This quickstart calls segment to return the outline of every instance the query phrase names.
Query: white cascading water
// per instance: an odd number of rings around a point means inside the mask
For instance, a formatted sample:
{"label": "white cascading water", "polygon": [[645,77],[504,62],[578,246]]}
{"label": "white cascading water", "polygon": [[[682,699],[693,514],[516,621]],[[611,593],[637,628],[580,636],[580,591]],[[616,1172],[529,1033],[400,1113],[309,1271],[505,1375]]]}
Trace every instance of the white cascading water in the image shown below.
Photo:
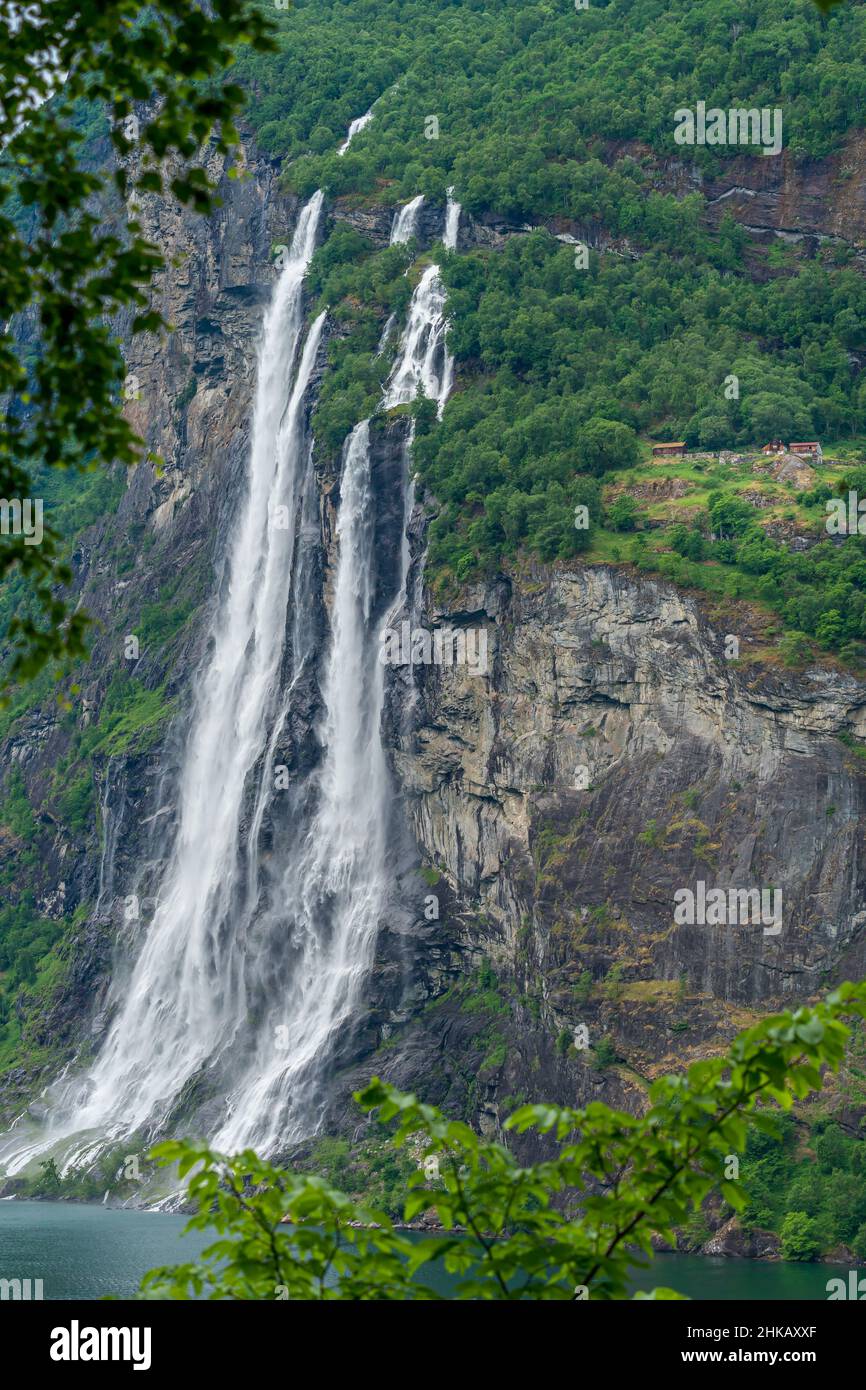
{"label": "white cascading water", "polygon": [[230,921],[242,868],[240,817],[248,778],[262,754],[278,696],[295,537],[296,498],[309,445],[304,430],[304,399],[321,337],[324,313],[312,324],[301,352],[304,319],[303,280],[316,244],[324,197],[318,191],[300,213],[289,256],[278,278],[261,330],[247,489],[238,514],[230,556],[228,589],[212,623],[212,652],[197,683],[196,704],[180,783],[177,832],[152,919],[101,1052],[89,1073],[70,1082],[52,1108],[48,1129],[33,1145],[17,1146],[14,1129],[0,1151],[10,1173],[65,1136],[92,1134],[92,1140],[69,1155],[67,1165],[81,1160],[91,1149],[147,1123],[156,1129],[186,1082],[207,1059],[229,1043],[245,1008],[244,962]]}
{"label": "white cascading water", "polygon": [[[421,390],[430,398],[436,401],[441,412],[453,381],[453,363],[445,348],[445,337],[447,325],[445,312],[446,296],[438,265],[432,263],[423,273],[413,295],[400,353],[385,394],[384,405],[389,407],[411,401]],[[454,201],[449,191],[443,242],[447,249],[455,250],[461,206]],[[392,232],[392,243],[398,238]]]}
{"label": "white cascading water", "polygon": [[419,195],[408,203],[398,208],[394,215],[390,236],[391,245],[408,242],[417,232],[418,217],[420,209],[424,201],[423,195]]}
{"label": "white cascading water", "polygon": [[443,236],[443,242],[447,250],[456,250],[458,241],[461,206],[453,198],[453,187],[449,187],[447,191],[447,202],[445,228]]}
{"label": "white cascading water", "polygon": [[374,119],[374,111],[371,109],[362,116],[351,121],[347,134],[347,137],[337,150],[337,154],[341,156],[345,155],[354,137],[364,129]]}
{"label": "white cascading water", "polygon": [[370,631],[375,571],[368,421],[356,426],[344,448],[340,505],[336,528],[338,555],[331,618],[332,635],[323,688],[324,717],[318,805],[298,855],[290,855],[274,900],[288,927],[294,950],[282,991],[271,1001],[249,1069],[228,1099],[228,1117],[214,1141],[228,1151],[251,1144],[266,1153],[311,1131],[322,1101],[317,1079],[337,1030],[351,1018],[368,971],[388,887],[385,860],[389,797],[389,778],[380,727],[384,689]]}
{"label": "white cascading water", "polygon": [[[371,963],[389,889],[386,855],[392,791],[380,724],[386,691],[377,634],[405,604],[409,557],[404,525],[401,572],[389,611],[374,621],[374,498],[371,480],[370,420],[364,420],[354,428],[344,447],[337,527],[338,554],[331,619],[332,637],[324,685],[323,759],[319,777],[319,803],[299,857],[290,856],[275,900],[288,918],[295,951],[283,996],[271,1002],[250,1067],[228,1099],[229,1117],[213,1141],[225,1151],[250,1145],[266,1153],[312,1132],[325,1104],[321,1076],[337,1034],[356,1012]],[[442,407],[451,377],[445,346],[444,290],[435,265],[425,272],[412,297],[407,323],[382,404],[385,408],[412,400],[421,388]],[[460,208],[449,199],[445,230],[455,238]],[[407,221],[394,220],[391,241],[403,239]],[[406,522],[415,491],[404,477]],[[413,219],[423,200],[415,199]]]}
{"label": "white cascading water", "polygon": [[[357,425],[344,446],[329,649],[322,686],[321,762],[311,775],[311,807],[266,885],[261,880],[257,841],[272,793],[273,754],[287,714],[292,687],[312,654],[311,641],[300,641],[302,565],[292,563],[306,530],[315,531],[310,441],[305,426],[304,400],[321,339],[324,313],[313,323],[303,344],[303,281],[314,247],[323,202],[318,192],[304,209],[264,322],[259,353],[248,484],[231,553],[228,588],[213,623],[211,652],[201,675],[181,778],[177,829],[153,918],[127,980],[117,986],[119,1003],[101,1051],[88,1073],[62,1082],[49,1095],[49,1125],[37,1136],[14,1127],[0,1144],[0,1159],[11,1174],[51,1149],[71,1168],[134,1130],[157,1134],[193,1077],[210,1068],[226,1090],[224,1120],[210,1125],[217,1147],[272,1152],[314,1131],[323,1109],[322,1074],[339,1031],[358,1009],[388,895],[387,840],[392,794],[381,726],[385,685],[377,635],[405,603],[409,556],[404,526],[401,573],[388,611],[375,613],[374,509],[369,420]],[[382,405],[406,403],[422,390],[442,407],[452,379],[445,339],[444,290],[435,265],[417,284]],[[416,199],[396,217],[391,240],[410,236],[422,199]],[[288,688],[281,690],[286,632],[295,623]],[[449,197],[445,244],[455,238],[460,209]],[[243,807],[254,776],[260,783],[245,833]],[[413,487],[405,480],[405,518],[411,512]],[[278,508],[289,524],[273,524]]]}

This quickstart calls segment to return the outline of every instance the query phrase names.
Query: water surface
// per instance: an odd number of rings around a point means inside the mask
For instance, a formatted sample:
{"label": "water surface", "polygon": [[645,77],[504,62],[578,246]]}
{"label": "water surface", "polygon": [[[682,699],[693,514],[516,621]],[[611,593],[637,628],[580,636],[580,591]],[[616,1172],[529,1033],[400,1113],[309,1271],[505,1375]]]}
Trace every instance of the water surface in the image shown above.
{"label": "water surface", "polygon": [[[183,1234],[186,1216],[55,1202],[0,1201],[0,1278],[42,1279],[45,1300],[98,1299],[109,1294],[126,1299],[136,1292],[143,1274],[155,1266],[194,1261],[216,1236],[211,1232]],[[635,1272],[633,1286],[644,1291],[663,1285],[697,1300],[755,1301],[826,1300],[828,1279],[847,1275],[847,1270],[835,1266],[661,1254],[649,1270]],[[430,1270],[429,1281],[437,1291],[446,1295],[456,1282],[440,1270]]]}

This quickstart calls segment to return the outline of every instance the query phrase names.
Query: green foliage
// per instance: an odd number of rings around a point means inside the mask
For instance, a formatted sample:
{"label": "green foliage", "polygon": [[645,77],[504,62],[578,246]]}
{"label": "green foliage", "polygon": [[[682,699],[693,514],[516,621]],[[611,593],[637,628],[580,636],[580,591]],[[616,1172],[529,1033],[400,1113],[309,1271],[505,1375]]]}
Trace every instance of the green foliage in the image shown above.
{"label": "green foliage", "polygon": [[167,698],[165,688],[149,689],[136,678],[128,675],[124,672],[115,676],[108,687],[97,721],[86,729],[77,739],[76,752],[79,760],[88,760],[94,757],[112,757],[147,751],[161,736],[174,711],[174,702]]}
{"label": "green foliage", "polygon": [[[89,1202],[102,1201],[107,1191],[118,1198],[131,1198],[140,1188],[141,1179],[152,1174],[141,1156],[130,1154],[128,1143],[109,1148],[85,1167],[69,1170],[64,1174],[60,1173],[53,1158],[39,1164],[41,1171],[38,1176],[21,1175],[20,1198],[48,1197],[53,1200]],[[138,1161],[138,1175],[128,1174],[128,1160],[134,1156]]]}
{"label": "green foliage", "polygon": [[[384,185],[396,201],[423,191],[433,197],[454,181],[473,212],[492,208],[517,222],[555,213],[584,221],[602,219],[617,198],[605,188],[597,152],[602,141],[640,140],[663,154],[682,156],[673,139],[672,111],[702,99],[727,109],[732,93],[749,92],[748,105],[773,107],[784,98],[786,146],[797,154],[823,155],[832,147],[838,134],[859,123],[866,96],[863,72],[854,57],[863,50],[864,22],[859,6],[842,6],[826,21],[811,7],[769,0],[746,12],[721,8],[715,0],[674,0],[660,9],[649,0],[636,0],[626,8],[598,3],[576,14],[572,5],[514,5],[507,0],[455,5],[446,0],[353,0],[350,19],[341,0],[297,0],[281,20],[280,51],[271,57],[245,56],[237,65],[241,76],[257,85],[250,117],[264,150],[287,161],[287,176],[302,193],[323,185],[335,193],[374,192]],[[376,101],[375,118],[342,159],[334,152],[350,120]],[[707,172],[719,171],[736,151],[706,147],[692,152]],[[637,199],[620,197],[618,230],[627,231],[641,215]],[[425,139],[424,113],[438,113],[439,139]]]}
{"label": "green foliage", "polygon": [[842,659],[863,666],[866,635],[866,538],[853,535],[837,546],[829,539],[820,541],[806,552],[789,550],[766,536],[757,521],[755,509],[733,497],[716,494],[710,498],[709,517],[716,539],[702,538],[679,523],[654,533],[654,547],[640,546],[641,532],[631,542],[631,557],[641,571],[660,573],[678,585],[700,588],[721,596],[757,599],[777,613],[787,631],[780,641],[780,653],[786,666],[800,666],[812,659],[815,645],[835,650]]}
{"label": "green foliage", "polygon": [[474,974],[457,987],[461,1010],[466,1013],[495,1015],[507,1011],[508,1005],[500,992],[500,982],[491,966],[486,963],[478,967]]}
{"label": "green foliage", "polygon": [[641,843],[655,849],[660,847],[664,842],[666,833],[665,828],[660,826],[655,818],[650,818],[644,831],[638,833],[637,840]]}
{"label": "green foliage", "polygon": [[593,984],[592,974],[589,970],[584,970],[572,986],[572,995],[575,1002],[579,1005],[583,1005],[587,1003],[591,993]]}
{"label": "green foliage", "polygon": [[784,1259],[795,1261],[809,1261],[815,1258],[821,1249],[821,1242],[814,1220],[810,1219],[805,1212],[795,1211],[788,1214],[783,1221],[781,1231],[781,1252]]}
{"label": "green foliage", "polygon": [[[581,1110],[545,1104],[523,1106],[506,1122],[505,1131],[549,1136],[548,1158],[522,1167],[504,1144],[482,1140],[470,1127],[374,1078],[357,1098],[364,1109],[396,1127],[392,1143],[416,1156],[404,1210],[406,1222],[434,1208],[444,1233],[410,1242],[394,1229],[386,1214],[355,1202],[319,1177],[305,1177],[264,1163],[250,1150],[228,1158],[199,1143],[176,1140],[154,1150],[158,1162],[175,1164],[197,1209],[187,1227],[202,1230],[213,1227],[218,1237],[197,1262],[149,1272],[141,1286],[144,1298],[324,1299],[397,1300],[438,1298],[424,1278],[425,1267],[436,1260],[457,1280],[454,1298],[474,1300],[568,1300],[626,1298],[630,1268],[652,1259],[654,1232],[673,1243],[674,1227],[687,1221],[713,1189],[738,1210],[746,1201],[739,1184],[722,1177],[730,1154],[744,1149],[751,1127],[764,1133],[775,1128],[769,1104],[784,1112],[822,1086],[822,1069],[839,1070],[849,1032],[845,1016],[866,1017],[866,985],[845,984],[819,1005],[767,1018],[735,1039],[726,1056],[695,1062],[686,1073],[658,1079],[650,1088],[648,1109],[639,1117],[593,1102]],[[813,1233],[796,1212],[784,1236],[792,1251],[808,1251]],[[439,1177],[432,1186],[424,1173],[424,1159],[435,1159]],[[575,1195],[580,1194],[580,1210],[568,1210]]]}
{"label": "green foliage", "polygon": [[634,431],[628,426],[613,420],[593,417],[577,432],[576,447],[580,471],[599,476],[611,470],[635,465],[639,461],[640,452]]}
{"label": "green foliage", "polygon": [[857,1259],[862,1262],[866,1262],[866,1222],[857,1233],[852,1243],[852,1250]]}
{"label": "green foliage", "polygon": [[54,1159],[50,1158],[39,1163],[41,1173],[32,1190],[32,1195],[49,1197],[56,1196],[61,1187],[61,1177]]}
{"label": "green foliage", "polygon": [[[0,325],[0,396],[4,400],[0,439],[0,497],[37,498],[36,473],[44,468],[81,472],[104,465],[137,462],[141,443],[121,414],[120,385],[126,372],[112,320],[129,310],[133,334],[167,326],[149,306],[147,287],[163,261],[157,248],[144,237],[135,206],[136,195],[162,191],[165,156],[179,157],[168,187],[175,198],[203,212],[213,207],[213,190],[198,157],[208,146],[225,155],[237,138],[232,123],[245,94],[236,86],[220,79],[238,44],[268,48],[269,20],[244,0],[219,0],[206,7],[191,0],[156,0],[145,8],[133,0],[33,0],[25,23],[0,25],[0,65],[5,77],[0,119]],[[69,608],[60,590],[72,577],[56,526],[47,523],[41,544],[27,544],[23,536],[4,536],[0,556],[0,576],[16,566],[29,600],[9,617],[12,678],[32,676],[55,657],[76,658],[83,654],[87,614]],[[22,353],[17,349],[25,317],[37,325],[38,351]],[[129,117],[138,122],[138,139],[130,134]]]}
{"label": "green foliage", "polygon": [[612,530],[624,532],[636,530],[638,511],[636,501],[625,493],[616,498],[612,504],[606,509],[605,522]]}
{"label": "green foliage", "polygon": [[804,1158],[803,1121],[799,1126],[789,1117],[782,1118],[776,1135],[750,1135],[742,1169],[750,1197],[742,1214],[745,1225],[779,1231],[787,1259],[810,1259],[842,1243],[853,1248],[866,1219],[866,1194],[863,1179],[866,1168],[866,1142],[842,1129],[838,1123],[823,1116],[815,1120],[805,1143],[813,1152]]}
{"label": "green foliage", "polygon": [[784,634],[779,644],[780,652],[785,665],[791,667],[799,666],[810,660],[812,656],[812,645],[805,633],[794,630]]}
{"label": "green foliage", "polygon": [[36,983],[40,966],[54,945],[61,939],[65,924],[42,917],[36,911],[32,892],[23,889],[14,905],[10,903],[0,907],[0,971],[2,975],[2,996],[10,1001],[19,984],[32,985]]}
{"label": "green foliage", "polygon": [[36,822],[26,792],[23,777],[19,768],[13,767],[8,775],[5,798],[0,807],[0,823],[6,827],[17,837],[29,843],[36,835]]}
{"label": "green foliage", "polygon": [[[548,561],[569,560],[588,547],[592,531],[573,526],[576,506],[587,505],[594,529],[602,519],[591,480],[638,460],[636,433],[655,431],[709,448],[745,444],[773,434],[854,431],[861,414],[858,376],[849,366],[866,308],[863,279],[840,260],[782,259],[771,279],[755,279],[742,254],[747,234],[726,216],[712,234],[702,226],[699,196],[673,197],[654,189],[652,166],[612,153],[608,142],[639,138],[660,153],[674,153],[672,111],[714,91],[721,106],[748,79],[751,101],[785,102],[787,145],[796,152],[824,153],[860,114],[852,90],[866,87],[866,70],[850,61],[865,20],[852,8],[824,20],[806,9],[791,17],[781,0],[763,0],[757,13],[732,23],[710,0],[668,5],[661,17],[651,0],[575,13],[568,6],[454,5],[445,0],[360,0],[350,25],[338,0],[307,0],[281,21],[279,53],[242,58],[238,71],[257,88],[250,117],[266,150],[286,160],[285,179],[303,195],[320,186],[352,200],[401,201],[421,192],[441,203],[447,185],[470,211],[534,224],[557,216],[592,231],[604,229],[642,247],[641,257],[591,254],[588,267],[577,269],[573,251],[540,230],[497,248],[442,258],[459,384],[439,427],[418,431],[414,453],[422,478],[442,507],[430,530],[430,575],[441,582],[464,581],[530,550]],[[317,258],[313,287],[353,331],[329,345],[332,369],[317,416],[317,437],[333,455],[356,420],[376,409],[382,370],[374,355],[385,313],[399,308],[400,275],[371,295],[361,281],[403,248],[375,254],[357,229],[339,224]],[[683,554],[693,567],[658,566],[681,583],[701,582],[702,538],[693,533]],[[374,119],[341,158],[334,152],[349,119],[376,100]],[[690,151],[708,173],[719,173],[729,149]],[[742,383],[738,400],[723,399],[721,385],[732,371]],[[853,640],[828,618],[821,631],[827,642]],[[613,526],[629,530],[628,504],[613,504]],[[423,112],[438,113],[439,137],[426,139]],[[827,80],[817,101],[819,70]]]}
{"label": "green foliage", "polygon": [[[70,955],[67,942],[89,913],[87,903],[80,903],[71,918],[51,919],[42,916],[37,908],[33,890],[20,884],[21,875],[33,868],[26,855],[17,854],[15,861],[15,900],[0,905],[0,1070],[40,1067],[49,1059],[57,1043],[46,1035],[43,1014],[46,1006],[61,986],[69,967]],[[28,852],[35,860],[35,850]]]}
{"label": "green foliage", "polygon": [[58,799],[59,809],[64,820],[71,830],[80,834],[95,829],[95,817],[94,792],[92,774],[88,771],[84,771],[67,786]]}
{"label": "green foliage", "polygon": [[621,963],[616,963],[610,968],[605,977],[601,987],[605,998],[613,1002],[619,1000],[622,996],[624,987],[623,982],[623,967]]}
{"label": "green foliage", "polygon": [[[159,95],[142,124],[137,192],[159,188],[162,155],[194,156],[215,123],[217,151],[228,148],[241,86],[255,93],[246,113],[262,149],[285,161],[285,180],[302,193],[321,186],[353,203],[394,202],[422,193],[441,202],[450,184],[469,211],[533,223],[558,217],[640,247],[641,256],[596,254],[578,271],[573,250],[542,231],[510,238],[502,249],[442,256],[460,385],[437,427],[427,401],[418,403],[415,454],[421,475],[442,508],[431,528],[430,577],[458,583],[530,551],[549,561],[573,559],[588,547],[603,518],[596,479],[637,460],[636,434],[654,431],[707,447],[747,443],[765,435],[853,431],[862,415],[862,383],[853,369],[866,310],[863,278],[835,253],[807,263],[787,255],[756,281],[743,255],[746,234],[727,216],[712,233],[701,224],[702,199],[660,193],[651,164],[610,147],[637,139],[660,155],[674,154],[672,111],[700,98],[722,104],[747,80],[751,103],[785,104],[786,145],[795,156],[825,154],[860,117],[866,74],[860,61],[863,7],[848,6],[827,18],[771,0],[733,22],[712,0],[675,0],[660,14],[653,0],[575,12],[568,6],[399,0],[302,0],[274,15],[279,43],[268,52],[263,13],[234,0],[207,9],[187,0],[144,10],[129,0],[72,11],[56,0],[44,27],[4,39],[11,71],[58,29],[58,61],[71,75],[9,145],[0,190],[13,249],[0,278],[1,320],[14,322],[29,302],[41,307],[41,352],[0,358],[11,392],[5,446],[13,496],[45,462],[71,469],[137,457],[138,444],[116,410],[122,362],[107,325],[115,309],[137,308],[136,330],[159,328],[144,291],[159,258],[133,216],[125,242],[90,209],[106,185],[111,149],[118,158],[117,192],[134,192],[123,169],[131,145],[119,126],[137,103]],[[387,315],[403,316],[411,287],[406,246],[376,251],[362,232],[338,220],[311,268],[310,287],[337,324],[314,424],[319,447],[336,456],[356,420],[377,411],[387,360],[375,356]],[[18,670],[32,673],[59,647],[80,654],[86,616],[67,614],[57,582],[70,576],[54,535],[40,547],[4,546],[2,557],[37,601],[4,607],[19,636]],[[647,554],[643,563],[679,582],[754,596],[739,576],[755,576],[757,595],[781,611],[788,604],[783,561],[751,536],[731,576],[703,564],[703,538],[693,532],[677,557]],[[835,602],[814,604],[797,574],[796,610],[783,620],[855,660],[862,616]],[[194,165],[171,184],[174,194],[200,208],[211,204],[203,171]],[[341,158],[335,151],[350,119],[375,101],[375,118]],[[707,174],[718,173],[733,151],[703,147],[690,153]],[[631,530],[628,503],[616,502],[608,518],[619,533]],[[732,371],[741,381],[738,401],[723,400],[719,386]],[[218,77],[230,55],[240,86],[221,86]],[[439,139],[426,139],[423,112],[438,113]],[[722,535],[740,536],[730,516],[719,515]],[[592,526],[574,526],[577,506],[587,506]],[[46,95],[53,82],[48,68],[35,85]]]}
{"label": "green foliage", "polygon": [[392,313],[402,319],[411,295],[411,285],[406,273],[410,258],[407,246],[399,245],[376,252],[371,242],[350,227],[338,224],[314,257],[308,274],[312,292],[319,295],[319,308],[329,307],[342,332],[331,337],[328,344],[328,370],[324,377],[312,421],[318,445],[336,456],[353,426],[363,418],[373,415],[379,407],[390,360],[377,355],[382,325]]}
{"label": "green foliage", "polygon": [[616,1048],[608,1037],[603,1037],[592,1047],[592,1062],[595,1070],[602,1071],[615,1064],[617,1060]]}

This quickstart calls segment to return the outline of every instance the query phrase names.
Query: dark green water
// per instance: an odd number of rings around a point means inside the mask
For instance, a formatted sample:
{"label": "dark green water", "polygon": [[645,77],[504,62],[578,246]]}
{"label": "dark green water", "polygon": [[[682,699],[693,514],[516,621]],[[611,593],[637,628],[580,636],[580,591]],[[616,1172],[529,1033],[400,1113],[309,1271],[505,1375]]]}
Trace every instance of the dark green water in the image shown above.
{"label": "dark green water", "polygon": [[[111,1210],[93,1206],[58,1203],[0,1201],[0,1278],[42,1279],[45,1299],[97,1299],[109,1293],[122,1298],[134,1293],[143,1274],[154,1266],[194,1260],[214,1237],[200,1233],[182,1234],[186,1218],[169,1214]],[[636,1274],[634,1287],[646,1290],[663,1285],[695,1299],[743,1301],[782,1300],[827,1300],[826,1280],[848,1273],[837,1267],[682,1256],[659,1256],[650,1270]],[[444,1275],[430,1281],[444,1294],[452,1282]]]}
{"label": "dark green water", "polygon": [[109,1294],[126,1298],[137,1290],[142,1275],[155,1266],[192,1261],[215,1237],[197,1232],[182,1236],[186,1217],[157,1213],[112,1210],[96,1206],[59,1203],[0,1201],[0,1278],[42,1279],[45,1300],[97,1299]]}

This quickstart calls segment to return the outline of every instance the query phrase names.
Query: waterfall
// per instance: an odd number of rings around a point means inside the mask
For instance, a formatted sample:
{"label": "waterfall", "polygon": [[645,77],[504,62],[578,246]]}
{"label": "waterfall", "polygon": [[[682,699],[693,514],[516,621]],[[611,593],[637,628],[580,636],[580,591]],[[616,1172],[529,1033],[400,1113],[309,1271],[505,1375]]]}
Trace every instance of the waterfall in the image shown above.
{"label": "waterfall", "polygon": [[[97,1058],[86,1073],[63,1077],[48,1093],[48,1126],[35,1137],[18,1125],[0,1143],[0,1157],[13,1174],[37,1155],[54,1149],[65,1171],[138,1130],[149,1138],[172,1126],[200,1080],[218,1100],[195,1117],[219,1148],[273,1152],[315,1131],[325,1106],[324,1077],[340,1033],[357,1014],[389,901],[388,844],[396,809],[382,732],[386,672],[379,658],[379,634],[406,606],[410,557],[406,528],[415,496],[407,471],[411,434],[404,450],[401,568],[391,593],[378,593],[371,421],[356,424],[343,447],[329,643],[321,671],[320,758],[297,780],[278,853],[259,853],[266,817],[274,802],[274,764],[298,684],[317,667],[318,632],[311,616],[319,534],[318,501],[305,401],[322,336],[324,313],[304,332],[304,277],[315,247],[323,201],[317,192],[303,210],[262,327],[246,486],[228,546],[227,580],[213,617],[208,653],[200,671],[180,779],[176,825],[149,925],[134,927],[129,968],[112,983],[113,1018]],[[435,264],[424,271],[416,287],[382,402],[383,409],[409,402],[422,390],[442,408],[451,383],[442,280]],[[392,241],[413,236],[421,197],[395,217]],[[453,243],[461,211],[449,196],[444,242]]]}
{"label": "waterfall", "polygon": [[[383,404],[388,407],[407,403],[423,390],[424,394],[436,401],[441,412],[453,381],[453,364],[445,347],[446,320],[445,311],[446,296],[438,265],[432,263],[423,273],[413,295],[399,355],[387,387]],[[461,210],[449,191],[443,242],[450,250],[455,245]]]}
{"label": "waterfall", "polygon": [[449,250],[457,250],[461,206],[453,198],[453,187],[449,187],[447,191],[447,202],[445,228],[443,236],[444,246]]}
{"label": "waterfall", "polygon": [[352,120],[348,129],[347,137],[337,150],[338,156],[343,156],[348,149],[354,137],[368,125],[373,119],[374,113],[372,108],[362,116]]}
{"label": "waterfall", "polygon": [[417,234],[418,215],[424,200],[424,195],[420,195],[396,210],[393,220],[390,237],[390,244],[405,243]]}
{"label": "waterfall", "polygon": [[[266,1153],[314,1131],[325,1105],[324,1073],[337,1035],[356,1013],[373,958],[377,935],[388,901],[387,840],[394,799],[380,727],[385,693],[384,667],[379,660],[379,631],[390,624],[406,603],[410,556],[406,530],[414,499],[414,487],[405,475],[400,576],[387,613],[375,613],[374,497],[371,481],[371,425],[368,419],[357,424],[344,445],[336,532],[337,560],[331,619],[331,639],[323,690],[324,717],[321,732],[324,754],[318,777],[318,805],[299,854],[289,855],[275,898],[293,946],[275,999],[270,1001],[249,1068],[228,1098],[229,1116],[213,1141],[224,1151],[250,1145]],[[411,401],[421,388],[442,406],[450,381],[445,346],[444,288],[435,265],[424,273],[413,294],[406,325],[382,403],[385,408]],[[448,217],[455,228],[460,208],[449,199]]]}
{"label": "waterfall", "polygon": [[444,337],[446,328],[445,309],[445,293],[438,266],[434,264],[425,269],[413,295],[400,352],[385,394],[384,403],[387,408],[406,403],[414,398],[422,387],[425,395],[438,402],[444,398],[446,372],[445,367]]}
{"label": "waterfall", "polygon": [[259,1049],[247,1074],[229,1098],[229,1117],[214,1141],[225,1150],[250,1144],[267,1152],[310,1131],[323,1101],[319,1080],[334,1034],[352,1016],[369,969],[387,890],[385,855],[390,796],[389,780],[380,727],[384,689],[372,627],[374,563],[369,421],[356,425],[344,448],[339,511],[336,528],[338,552],[331,621],[332,637],[324,679],[323,759],[319,773],[319,801],[299,855],[290,856],[276,897],[286,918],[293,947],[291,967],[261,1029]]}
{"label": "waterfall", "polygon": [[90,1132],[96,1137],[64,1159],[69,1166],[112,1138],[146,1126],[155,1131],[170,1112],[182,1088],[204,1063],[229,1045],[247,1008],[243,935],[235,927],[243,873],[242,822],[245,790],[264,751],[278,701],[300,492],[310,446],[305,423],[305,397],[320,342],[325,314],[316,318],[301,349],[304,323],[303,280],[316,243],[324,197],[317,191],[300,214],[287,261],[276,283],[260,337],[247,481],[229,543],[228,583],[213,618],[209,653],[195,683],[196,696],[179,787],[176,832],[157,896],[156,908],[128,977],[115,983],[116,1014],[91,1071],[67,1082],[52,1109],[48,1129],[34,1145],[0,1144],[12,1172],[62,1137]]}

